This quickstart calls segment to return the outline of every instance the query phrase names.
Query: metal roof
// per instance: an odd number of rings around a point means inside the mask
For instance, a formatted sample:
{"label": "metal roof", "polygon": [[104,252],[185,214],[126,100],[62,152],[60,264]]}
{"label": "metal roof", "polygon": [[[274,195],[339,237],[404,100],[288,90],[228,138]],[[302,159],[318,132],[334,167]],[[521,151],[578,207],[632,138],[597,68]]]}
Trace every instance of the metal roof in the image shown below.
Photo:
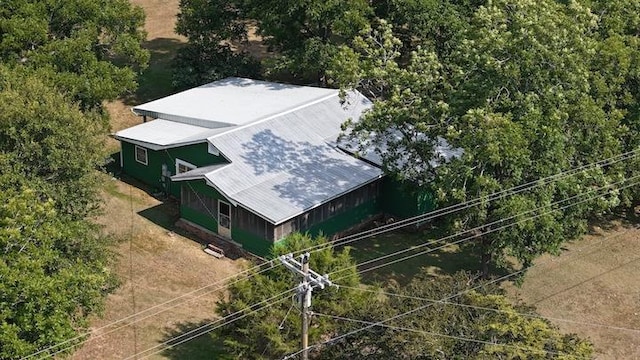
{"label": "metal roof", "polygon": [[294,109],[301,106],[306,106],[315,101],[319,101],[328,96],[335,96],[339,92],[333,89],[288,85],[241,78],[227,78],[140,105],[132,108],[136,114],[204,127],[213,128],[247,124]]}
{"label": "metal roof", "polygon": [[312,208],[380,178],[383,174],[380,169],[357,159],[328,144],[325,139],[335,139],[341,131],[341,124],[349,118],[359,118],[362,111],[371,106],[370,102],[359,93],[350,94],[349,104],[342,105],[336,92],[335,96],[262,121],[228,130],[208,138],[209,142],[232,162],[204,174],[206,181],[233,202],[258,214],[276,225],[292,218]]}
{"label": "metal roof", "polygon": [[178,146],[183,146],[195,143],[206,142],[206,139],[212,135],[227,130],[222,128],[213,129],[160,119],[157,119],[122,130],[114,134],[115,139],[131,142],[142,145],[156,151]]}
{"label": "metal roof", "polygon": [[206,166],[200,167],[195,169],[172,176],[171,179],[173,181],[179,181],[190,180],[203,179],[204,175],[218,169],[223,167],[229,165],[228,163],[222,163]]}
{"label": "metal roof", "polygon": [[[411,161],[411,152],[401,145],[403,137],[400,131],[391,129],[381,134],[373,132],[368,135],[368,139],[356,136],[344,136],[334,143],[339,148],[370,163],[383,168],[383,156],[393,151],[392,157],[396,162],[385,165],[395,170],[399,170],[403,177],[407,179],[415,179],[417,174],[430,168],[435,168],[456,158],[460,158],[464,152],[462,148],[453,148],[443,137],[438,137],[435,142],[432,149],[432,159],[423,164],[415,161],[418,156],[413,158],[414,162],[410,167],[406,166],[408,161]],[[420,134],[422,139],[426,138],[426,135]],[[389,144],[394,144],[392,151]]]}

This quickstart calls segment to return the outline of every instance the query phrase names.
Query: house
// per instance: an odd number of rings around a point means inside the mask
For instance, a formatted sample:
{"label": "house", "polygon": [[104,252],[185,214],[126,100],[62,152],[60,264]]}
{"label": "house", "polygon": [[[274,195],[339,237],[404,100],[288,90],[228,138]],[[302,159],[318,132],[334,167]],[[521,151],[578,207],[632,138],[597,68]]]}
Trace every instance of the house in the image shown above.
{"label": "house", "polygon": [[120,165],[128,175],[179,199],[182,219],[236,243],[252,253],[264,256],[273,244],[293,232],[323,233],[329,235],[345,230],[383,212],[386,206],[401,208],[405,199],[382,189],[387,183],[379,166],[354,156],[335,144],[343,123],[349,119],[357,119],[372,103],[358,92],[349,93],[345,102],[341,101],[338,90],[281,84],[238,78],[227,78],[134,107],[133,112],[143,118],[143,123],[116,133],[114,137],[121,142]]}

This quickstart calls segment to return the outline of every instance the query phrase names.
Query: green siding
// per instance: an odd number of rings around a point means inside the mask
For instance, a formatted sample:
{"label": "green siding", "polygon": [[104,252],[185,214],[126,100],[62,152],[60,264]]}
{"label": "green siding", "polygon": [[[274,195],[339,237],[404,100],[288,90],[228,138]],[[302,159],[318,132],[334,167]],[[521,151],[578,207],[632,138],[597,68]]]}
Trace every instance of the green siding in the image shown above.
{"label": "green siding", "polygon": [[[243,248],[259,256],[267,256],[270,250],[272,242],[239,228],[232,222],[231,227],[231,237],[234,242],[241,244]],[[180,206],[181,217],[187,220],[203,227],[214,233],[218,234],[218,226],[217,219],[215,219],[209,214],[205,214],[184,206]],[[202,180],[177,182],[182,186],[189,186],[194,191],[200,194],[208,196],[212,198],[229,202],[225,197],[213,188],[209,186]],[[233,206],[231,211],[237,211]]]}
{"label": "green siding", "polygon": [[225,197],[214,188],[206,184],[205,180],[192,180],[188,181],[176,182],[176,185],[188,186],[194,191],[216,199],[222,200],[226,202],[230,202]]}
{"label": "green siding", "polygon": [[387,177],[384,180],[381,191],[381,201],[383,211],[387,214],[397,216],[401,218],[406,218],[418,215],[435,209],[435,202],[432,194],[428,192],[417,192],[409,187],[409,185],[392,179]]}
{"label": "green siding", "polygon": [[132,177],[145,183],[155,189],[162,190],[178,198],[180,195],[180,183],[172,183],[168,178],[164,184],[162,181],[162,166],[165,165],[172,176],[176,174],[176,159],[180,159],[199,167],[217,164],[227,162],[222,156],[216,156],[208,153],[208,147],[207,143],[194,144],[160,151],[154,151],[147,148],[148,160],[148,164],[146,165],[139,163],[135,160],[135,145],[127,142],[121,142],[121,149],[123,157],[123,170]]}
{"label": "green siding", "polygon": [[314,225],[306,231],[311,235],[316,236],[321,233],[326,236],[330,236],[334,234],[347,229],[360,223],[370,217],[381,213],[380,204],[378,200],[373,200],[360,205],[346,211],[330,218],[323,222]]}
{"label": "green siding", "polygon": [[135,160],[135,145],[131,143],[121,142],[121,147],[123,163],[123,171],[132,177],[150,186],[155,189],[162,189],[161,174],[162,165],[164,162],[164,157],[158,152],[148,149],[147,152],[148,164],[146,165],[140,163]]}
{"label": "green siding", "polygon": [[273,242],[267,240],[242,229],[237,228],[232,226],[231,230],[232,240],[242,245],[243,248],[252,253],[264,257],[269,255]]}
{"label": "green siding", "polygon": [[[213,217],[208,213],[203,213],[185,206],[181,202],[180,211],[181,217],[205,228],[217,234],[218,232],[218,224],[217,219]],[[186,181],[173,183],[175,187],[184,186],[190,187],[193,191],[219,200],[228,201],[225,197],[221,195],[218,191],[206,184],[204,180],[195,180],[191,181]],[[213,213],[217,213],[217,209],[210,209]]]}
{"label": "green siding", "polygon": [[218,226],[217,219],[212,218],[210,215],[199,212],[190,208],[184,206],[180,206],[180,213],[182,218],[196,224],[201,226],[215,233],[218,233]]}

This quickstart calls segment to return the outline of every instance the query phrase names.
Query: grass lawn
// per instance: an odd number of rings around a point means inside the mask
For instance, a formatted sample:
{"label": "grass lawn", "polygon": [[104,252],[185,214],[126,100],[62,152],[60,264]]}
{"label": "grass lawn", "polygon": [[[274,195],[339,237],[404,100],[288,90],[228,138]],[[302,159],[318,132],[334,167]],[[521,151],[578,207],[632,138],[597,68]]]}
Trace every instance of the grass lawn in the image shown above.
{"label": "grass lawn", "polygon": [[[525,275],[523,284],[519,287],[510,282],[503,283],[503,287],[514,302],[523,302],[536,308],[538,313],[549,318],[565,333],[575,333],[594,342],[597,359],[640,359],[640,283],[636,280],[640,270],[640,230],[637,225],[636,219],[624,225],[612,225],[606,230],[595,228],[594,233],[567,245],[564,252],[559,256],[546,255],[536,260],[535,265]],[[395,232],[352,243],[352,254],[360,263],[408,248],[413,249],[402,254],[358,267],[363,273],[363,282],[370,284],[389,281],[405,284],[417,273],[424,270],[437,276],[462,270],[479,272],[479,254],[472,241],[462,246],[450,245],[436,251],[375,269],[380,265],[401,257],[422,252],[428,248],[419,245],[446,235],[436,230],[422,233],[408,232]],[[499,276],[511,273],[513,269],[493,268],[492,273]]]}
{"label": "grass lawn", "polygon": [[[158,305],[237,273],[245,266],[246,260],[216,259],[204,253],[199,242],[172,228],[177,216],[177,210],[173,204],[159,201],[137,187],[105,175],[104,214],[96,220],[104,225],[105,231],[120,240],[115,249],[118,259],[115,271],[121,280],[121,286],[107,298],[106,308],[103,317],[96,317],[91,322],[92,338],[73,355],[73,359],[121,359],[157,345],[188,325],[211,321],[215,318],[214,311],[216,302],[223,293],[219,291],[195,293],[176,302],[161,306],[131,319],[148,318],[118,329],[121,325],[128,325],[130,321],[104,328],[108,324]],[[164,354],[158,354],[150,358],[172,358]],[[211,352],[203,350],[203,359]]]}
{"label": "grass lawn", "polygon": [[592,341],[595,346],[597,359],[640,359],[640,284],[637,279],[640,272],[640,230],[636,226],[626,225],[603,231],[599,231],[567,246],[566,251],[558,257],[544,256],[537,260],[534,267],[527,273],[521,287],[505,284],[509,294],[515,301],[523,301],[535,307],[540,315],[563,320],[551,321],[567,333],[575,333]]}
{"label": "grass lawn", "polygon": [[[393,281],[403,285],[409,282],[415,274],[423,270],[435,275],[450,274],[460,271],[479,272],[481,267],[479,252],[473,240],[459,244],[448,244],[444,242],[439,242],[426,246],[422,246],[446,235],[441,230],[433,229],[433,230],[417,232],[411,231],[397,231],[365,239],[349,244],[352,249],[351,254],[359,264],[366,263],[366,265],[360,266],[359,270],[363,273],[363,282],[370,284],[388,281]],[[377,262],[370,260],[400,251],[404,251],[396,256],[386,257]],[[493,267],[492,272],[496,274],[505,274],[508,269],[497,268]],[[393,262],[407,256],[415,256],[407,260]],[[459,237],[450,241],[458,241]],[[440,249],[433,251],[429,251],[436,248]],[[420,254],[427,251],[428,253]]]}

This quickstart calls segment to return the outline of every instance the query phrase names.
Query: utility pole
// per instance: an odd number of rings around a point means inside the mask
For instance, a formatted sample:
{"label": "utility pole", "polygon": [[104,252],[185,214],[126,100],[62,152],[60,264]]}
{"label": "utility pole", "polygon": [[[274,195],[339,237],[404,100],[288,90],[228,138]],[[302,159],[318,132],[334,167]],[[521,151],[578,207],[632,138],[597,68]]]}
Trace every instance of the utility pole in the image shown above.
{"label": "utility pole", "polygon": [[301,334],[302,360],[308,360],[308,330],[310,319],[310,313],[309,309],[311,305],[312,292],[314,287],[318,287],[323,290],[324,287],[333,285],[326,274],[321,276],[316,272],[309,269],[309,253],[305,253],[301,255],[300,262],[296,260],[291,253],[279,257],[280,261],[290,270],[296,274],[302,276],[302,280],[298,287],[298,295],[300,300],[302,325]]}

